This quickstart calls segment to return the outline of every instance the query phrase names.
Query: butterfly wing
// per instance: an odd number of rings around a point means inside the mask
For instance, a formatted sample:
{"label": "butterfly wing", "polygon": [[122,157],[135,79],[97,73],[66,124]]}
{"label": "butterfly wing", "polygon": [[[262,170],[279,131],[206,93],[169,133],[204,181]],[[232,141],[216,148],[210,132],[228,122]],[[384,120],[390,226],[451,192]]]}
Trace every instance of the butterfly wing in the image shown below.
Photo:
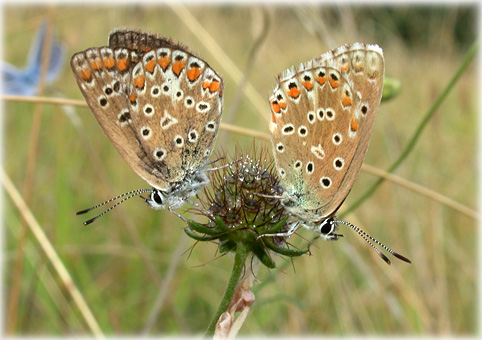
{"label": "butterfly wing", "polygon": [[[71,60],[71,65],[80,89],[93,113],[110,141],[133,170],[155,188],[169,191],[170,183],[182,180],[187,171],[196,171],[205,165],[212,151],[219,126],[222,104],[222,80],[205,62],[191,54],[182,45],[162,37],[145,33],[120,29],[109,35],[109,47],[92,48],[74,55]],[[170,90],[161,93],[161,84],[168,84]],[[186,97],[195,98],[191,106]],[[179,135],[183,138],[182,144],[175,137]],[[183,98],[175,97],[179,91],[183,94]],[[183,60],[174,60],[179,56],[185,56]],[[160,91],[153,94],[154,88]],[[181,147],[184,141],[187,147]],[[169,126],[173,128],[167,133]]]}
{"label": "butterfly wing", "polygon": [[165,180],[171,182],[181,182],[188,172],[193,173],[204,167],[213,149],[219,126],[222,109],[222,80],[209,66],[206,62],[179,47],[170,43],[163,47],[155,48],[143,54],[139,63],[133,68],[129,85],[129,102],[132,119],[131,124],[142,148],[160,176]]}
{"label": "butterfly wing", "polygon": [[378,46],[356,43],[341,47],[299,66],[286,71],[280,75],[278,83],[270,100],[272,119],[270,126],[274,154],[281,182],[293,204],[292,212],[306,218],[306,212],[310,212],[309,218],[317,221],[334,213],[346,198],[357,176],[365,155],[381,97],[383,83],[384,63],[382,50]]}
{"label": "butterfly wing", "polygon": [[127,86],[130,75],[129,69],[130,65],[136,63],[138,56],[130,50],[120,48],[115,50],[107,47],[93,48],[74,54],[71,60],[71,66],[79,87],[91,110],[106,135],[117,150],[135,172],[153,186],[160,189],[167,189],[168,185],[165,180],[157,176],[153,168],[148,165],[148,158],[138,142],[137,136],[131,124],[131,116],[128,103]]}

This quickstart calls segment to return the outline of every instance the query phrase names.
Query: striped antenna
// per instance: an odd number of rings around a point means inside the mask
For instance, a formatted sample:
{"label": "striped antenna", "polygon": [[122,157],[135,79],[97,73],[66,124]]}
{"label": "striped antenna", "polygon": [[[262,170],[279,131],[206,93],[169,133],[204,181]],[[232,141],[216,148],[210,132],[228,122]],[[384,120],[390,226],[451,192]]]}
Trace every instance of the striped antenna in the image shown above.
{"label": "striped antenna", "polygon": [[115,204],[100,214],[84,222],[83,225],[85,226],[92,223],[93,222],[97,219],[124,202],[129,199],[138,195],[148,192],[152,192],[154,190],[152,189],[137,189],[117,196],[97,205],[87,209],[76,212],[76,215],[79,215],[84,214],[90,211],[100,207],[106,204],[116,200],[122,197],[126,197],[120,201]]}
{"label": "striped antenna", "polygon": [[413,263],[409,259],[395,252],[374,238],[359,228],[352,224],[343,220],[334,220],[334,222],[338,222],[346,225],[353,229],[356,232],[370,245],[385,262],[390,265],[391,263],[389,259],[377,248],[367,239],[371,240],[380,246],[394,256],[399,259],[408,263]]}

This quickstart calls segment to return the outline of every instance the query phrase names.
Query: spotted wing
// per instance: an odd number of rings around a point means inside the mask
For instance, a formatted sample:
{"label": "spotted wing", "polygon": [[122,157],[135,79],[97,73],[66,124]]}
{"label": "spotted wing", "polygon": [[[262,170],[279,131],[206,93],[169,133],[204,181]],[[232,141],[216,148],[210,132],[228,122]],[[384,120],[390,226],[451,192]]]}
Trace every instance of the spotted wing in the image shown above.
{"label": "spotted wing", "polygon": [[150,166],[149,159],[140,145],[135,131],[130,124],[131,118],[128,101],[127,88],[130,77],[130,70],[133,64],[137,63],[138,55],[134,52],[120,48],[115,50],[108,47],[93,48],[74,54],[71,60],[71,67],[79,87],[89,107],[106,135],[117,150],[133,170],[150,184],[161,189],[167,189],[169,184],[155,173],[155,169]]}
{"label": "spotted wing", "polygon": [[129,106],[132,117],[132,125],[142,148],[146,153],[150,164],[154,164],[158,176],[169,182],[177,182],[182,181],[188,172],[193,173],[205,167],[207,160],[212,153],[220,122],[222,109],[222,80],[209,66],[206,62],[188,52],[183,49],[176,49],[169,47],[159,47],[144,53],[138,64],[133,68],[129,85]]}
{"label": "spotted wing", "polygon": [[355,43],[328,52],[294,69],[287,70],[279,76],[279,81],[270,100],[272,119],[270,126],[274,154],[281,182],[290,197],[294,197],[294,213],[303,214],[309,211],[315,212],[313,219],[320,219],[334,213],[342,203],[351,189],[364,159],[381,98],[383,84],[384,60],[382,51],[378,46]]}

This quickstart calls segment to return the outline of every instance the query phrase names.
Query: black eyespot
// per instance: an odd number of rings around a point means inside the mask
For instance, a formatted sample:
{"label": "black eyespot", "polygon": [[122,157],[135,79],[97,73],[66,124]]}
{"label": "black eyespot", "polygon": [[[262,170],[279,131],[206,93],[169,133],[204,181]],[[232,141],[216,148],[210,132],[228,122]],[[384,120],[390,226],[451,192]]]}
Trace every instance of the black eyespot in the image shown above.
{"label": "black eyespot", "polygon": [[281,144],[280,143],[277,147],[277,150],[281,152],[282,151],[284,150],[284,146]]}
{"label": "black eyespot", "polygon": [[164,155],[164,151],[161,150],[156,152],[156,156],[160,158]]}
{"label": "black eyespot", "polygon": [[369,108],[365,105],[363,105],[361,109],[362,113],[365,114],[367,113],[368,109]]}
{"label": "black eyespot", "polygon": [[107,105],[107,101],[106,98],[101,98],[100,101],[100,105],[103,106]]}
{"label": "black eyespot", "polygon": [[330,76],[332,80],[336,81],[340,80],[339,79],[336,74],[332,73],[331,72]]}
{"label": "black eyespot", "polygon": [[190,64],[190,65],[191,68],[195,67],[196,68],[200,68],[200,65],[196,62],[194,62]]}
{"label": "black eyespot", "polygon": [[301,161],[296,161],[294,166],[296,167],[294,168],[300,168],[302,164]]}
{"label": "black eyespot", "polygon": [[307,75],[304,76],[304,81],[310,81],[311,79],[312,78]]}
{"label": "black eyespot", "polygon": [[187,99],[186,102],[189,106],[190,105],[192,104],[192,100],[191,99]]}
{"label": "black eyespot", "polygon": [[192,132],[191,131],[190,136],[191,140],[195,140],[197,137],[196,133]]}
{"label": "black eyespot", "polygon": [[175,143],[179,145],[182,144],[183,141],[181,137],[177,137],[179,138],[176,138],[175,142],[177,142]]}
{"label": "black eyespot", "polygon": [[325,76],[325,72],[321,70],[318,72],[318,76],[320,77],[324,77]]}
{"label": "black eyespot", "polygon": [[119,121],[122,123],[127,121],[131,119],[130,114],[130,112],[129,111],[125,111],[119,118]]}
{"label": "black eyespot", "polygon": [[177,55],[175,58],[176,61],[179,61],[184,59],[185,58],[181,55]]}
{"label": "black eyespot", "polygon": [[299,131],[299,132],[302,136],[306,135],[307,131],[305,128],[301,128]]}
{"label": "black eyespot", "polygon": [[182,94],[179,90],[176,94],[177,97],[181,97],[182,95]]}
{"label": "black eyespot", "polygon": [[285,133],[289,133],[293,131],[294,129],[295,128],[291,125],[284,127],[283,130]]}
{"label": "black eyespot", "polygon": [[307,170],[310,174],[313,170],[313,163],[309,163],[307,166]]}
{"label": "black eyespot", "polygon": [[146,128],[145,130],[144,128],[142,132],[143,136],[148,136],[150,134],[150,130]]}
{"label": "black eyespot", "polygon": [[337,168],[341,168],[343,164],[341,160],[340,161],[339,159],[335,161],[335,165]]}
{"label": "black eyespot", "polygon": [[289,89],[296,88],[297,88],[297,87],[296,83],[290,83],[288,86]]}
{"label": "black eyespot", "polygon": [[326,113],[328,118],[332,118],[334,114],[333,115],[333,111],[329,110],[327,110]]}
{"label": "black eyespot", "polygon": [[152,94],[155,95],[159,94],[159,90],[157,87],[152,90]]}
{"label": "black eyespot", "polygon": [[202,111],[203,110],[207,109],[209,107],[205,104],[199,104],[198,108]]}
{"label": "black eyespot", "polygon": [[167,56],[167,52],[161,52],[160,55],[162,57],[166,57]]}
{"label": "black eyespot", "polygon": [[113,86],[114,91],[117,92],[120,90],[120,82],[118,81],[116,81]]}
{"label": "black eyespot", "polygon": [[340,142],[340,136],[339,135],[335,135],[334,138],[335,142],[338,143]]}
{"label": "black eyespot", "polygon": [[215,127],[213,123],[208,123],[210,124],[207,124],[208,129],[214,129],[214,127]]}
{"label": "black eyespot", "polygon": [[146,107],[148,108],[145,108],[144,112],[145,110],[145,113],[151,113],[152,112],[152,108],[150,107]]}
{"label": "black eyespot", "polygon": [[322,179],[322,181],[323,185],[327,187],[330,186],[331,182],[331,180],[327,178],[326,178]]}
{"label": "black eyespot", "polygon": [[278,94],[277,98],[278,100],[282,100],[283,98],[281,94]]}
{"label": "black eyespot", "polygon": [[169,86],[165,85],[163,88],[164,91],[167,92],[169,91]]}

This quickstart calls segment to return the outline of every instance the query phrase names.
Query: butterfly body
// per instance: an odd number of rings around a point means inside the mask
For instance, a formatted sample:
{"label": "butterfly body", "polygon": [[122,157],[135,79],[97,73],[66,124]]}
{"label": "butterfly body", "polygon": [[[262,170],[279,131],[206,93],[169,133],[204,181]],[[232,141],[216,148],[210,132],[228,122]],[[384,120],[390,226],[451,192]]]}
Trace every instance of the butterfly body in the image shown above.
{"label": "butterfly body", "polygon": [[269,100],[272,113],[270,128],[273,148],[277,169],[284,191],[281,202],[295,217],[299,224],[322,235],[326,239],[335,239],[336,223],[330,222],[350,191],[357,176],[365,156],[381,98],[383,83],[384,63],[383,52],[378,46],[355,43],[328,52],[295,68],[288,69],[279,76],[277,85]]}
{"label": "butterfly body", "polygon": [[123,29],[118,29],[110,34],[108,46],[87,49],[74,55],[71,60],[71,66],[82,93],[104,132],[128,165],[154,189],[146,201],[152,208],[178,207],[210,181],[204,173],[213,150],[221,118],[223,80],[206,62],[192,53],[184,46],[169,39],[143,32]]}

